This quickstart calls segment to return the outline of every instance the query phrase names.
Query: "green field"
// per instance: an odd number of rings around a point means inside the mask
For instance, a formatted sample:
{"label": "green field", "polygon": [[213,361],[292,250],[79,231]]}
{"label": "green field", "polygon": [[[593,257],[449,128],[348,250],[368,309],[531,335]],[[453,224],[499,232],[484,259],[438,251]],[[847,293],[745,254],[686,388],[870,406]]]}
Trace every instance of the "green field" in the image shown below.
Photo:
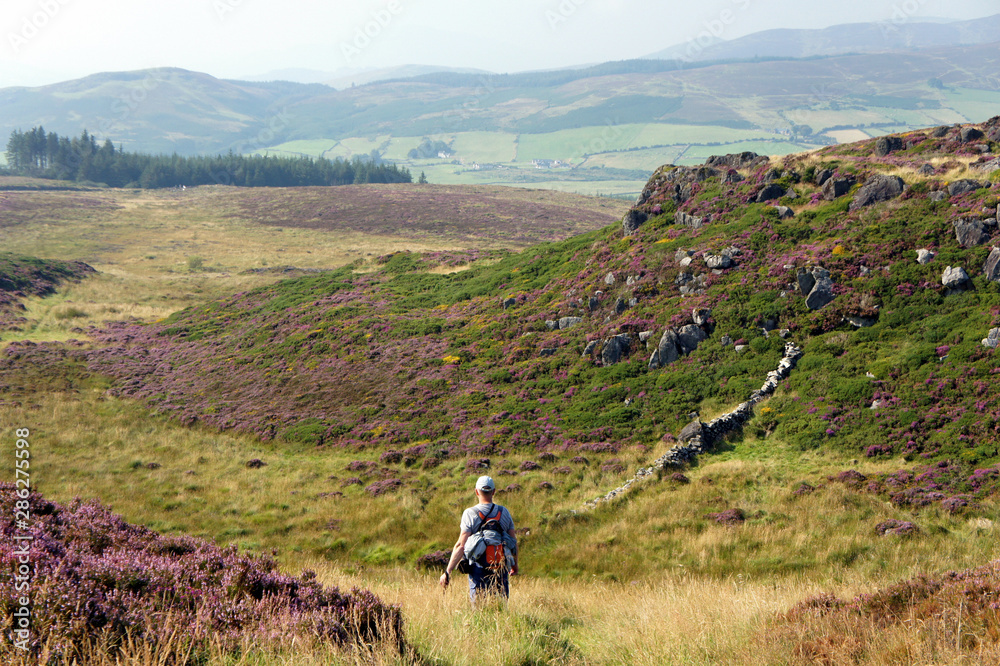
{"label": "green field", "polygon": [[981,118],[988,118],[1000,114],[1000,92],[993,90],[980,90],[965,88],[954,88],[945,92],[947,103],[958,112],[964,115],[963,121],[977,121]]}
{"label": "green field", "polygon": [[700,144],[712,142],[727,143],[752,139],[771,138],[776,136],[773,132],[761,129],[749,130],[735,129],[724,127],[704,125],[678,125],[658,123],[652,123],[644,126],[626,148],[634,148],[695,143]]}

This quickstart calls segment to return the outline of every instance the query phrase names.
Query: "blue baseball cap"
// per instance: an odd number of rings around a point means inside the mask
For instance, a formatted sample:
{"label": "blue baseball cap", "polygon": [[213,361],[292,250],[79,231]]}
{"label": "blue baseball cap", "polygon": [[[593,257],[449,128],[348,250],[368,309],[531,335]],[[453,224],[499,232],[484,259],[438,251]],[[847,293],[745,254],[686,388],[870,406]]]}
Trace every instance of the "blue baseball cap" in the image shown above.
{"label": "blue baseball cap", "polygon": [[476,490],[491,492],[495,490],[495,484],[493,479],[489,476],[483,476],[479,477],[476,483]]}

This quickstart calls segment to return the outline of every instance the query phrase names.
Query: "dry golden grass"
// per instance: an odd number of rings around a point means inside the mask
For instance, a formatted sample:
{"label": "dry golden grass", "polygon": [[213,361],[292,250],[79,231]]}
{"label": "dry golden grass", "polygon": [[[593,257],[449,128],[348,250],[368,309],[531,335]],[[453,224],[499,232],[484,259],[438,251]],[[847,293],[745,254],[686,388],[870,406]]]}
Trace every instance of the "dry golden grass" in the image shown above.
{"label": "dry golden grass", "polygon": [[[365,584],[386,600],[404,608],[407,637],[430,663],[481,664],[557,663],[566,664],[758,664],[747,647],[773,618],[804,598],[827,590],[814,582],[793,580],[751,581],[741,576],[711,579],[667,572],[638,583],[611,583],[588,580],[564,581],[513,577],[507,606],[493,604],[474,609],[470,606],[464,577],[456,574],[451,588],[445,593],[437,586],[437,573],[423,574],[401,569],[372,572],[364,576],[350,575],[324,562],[309,563],[325,583],[344,587]],[[863,581],[838,585],[836,592],[849,595],[868,587]]]}
{"label": "dry golden grass", "polygon": [[[87,261],[100,274],[77,284],[64,285],[56,296],[28,301],[24,329],[0,335],[0,347],[13,340],[61,340],[86,337],[80,329],[120,320],[154,321],[186,307],[272,283],[286,277],[282,272],[245,272],[254,269],[289,266],[308,269],[332,269],[356,262],[359,273],[376,269],[375,258],[398,251],[420,252],[464,249],[463,245],[445,238],[414,240],[404,234],[364,233],[348,229],[285,228],[243,220],[228,210],[226,188],[204,187],[181,192],[171,190],[153,191],[111,190],[88,193],[89,201],[101,204],[84,209],[74,209],[75,192],[10,192],[7,196],[17,198],[21,207],[13,224],[0,228],[0,245],[6,251],[44,258]],[[435,273],[457,272],[469,266],[434,268]]]}

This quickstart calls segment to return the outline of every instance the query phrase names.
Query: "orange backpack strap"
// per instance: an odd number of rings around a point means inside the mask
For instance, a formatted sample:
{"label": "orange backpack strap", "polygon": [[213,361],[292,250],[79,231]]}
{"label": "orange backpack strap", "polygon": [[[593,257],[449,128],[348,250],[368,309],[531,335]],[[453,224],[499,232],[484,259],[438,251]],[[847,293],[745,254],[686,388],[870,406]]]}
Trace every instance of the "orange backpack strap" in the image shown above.
{"label": "orange backpack strap", "polygon": [[495,519],[499,522],[502,517],[502,508],[498,505],[493,505],[497,511],[496,515],[492,517],[485,516],[481,511],[476,511],[480,519],[480,525],[478,531],[483,527],[487,521],[491,519]]}

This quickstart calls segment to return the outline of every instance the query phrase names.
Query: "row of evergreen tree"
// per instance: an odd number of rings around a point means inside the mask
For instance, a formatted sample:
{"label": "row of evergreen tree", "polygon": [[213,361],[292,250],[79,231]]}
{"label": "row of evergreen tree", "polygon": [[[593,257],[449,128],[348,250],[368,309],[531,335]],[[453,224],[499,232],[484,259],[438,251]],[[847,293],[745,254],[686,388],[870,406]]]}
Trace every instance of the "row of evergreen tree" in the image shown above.
{"label": "row of evergreen tree", "polygon": [[390,183],[413,182],[409,170],[363,156],[350,160],[301,157],[277,157],[229,153],[225,155],[186,157],[176,155],[154,155],[124,151],[107,139],[101,144],[85,129],[79,137],[69,138],[46,132],[42,126],[26,132],[14,130],[5,149],[9,172],[16,175],[82,182],[104,183],[112,187],[160,188],[217,184],[254,187],[327,186],[363,183]]}

